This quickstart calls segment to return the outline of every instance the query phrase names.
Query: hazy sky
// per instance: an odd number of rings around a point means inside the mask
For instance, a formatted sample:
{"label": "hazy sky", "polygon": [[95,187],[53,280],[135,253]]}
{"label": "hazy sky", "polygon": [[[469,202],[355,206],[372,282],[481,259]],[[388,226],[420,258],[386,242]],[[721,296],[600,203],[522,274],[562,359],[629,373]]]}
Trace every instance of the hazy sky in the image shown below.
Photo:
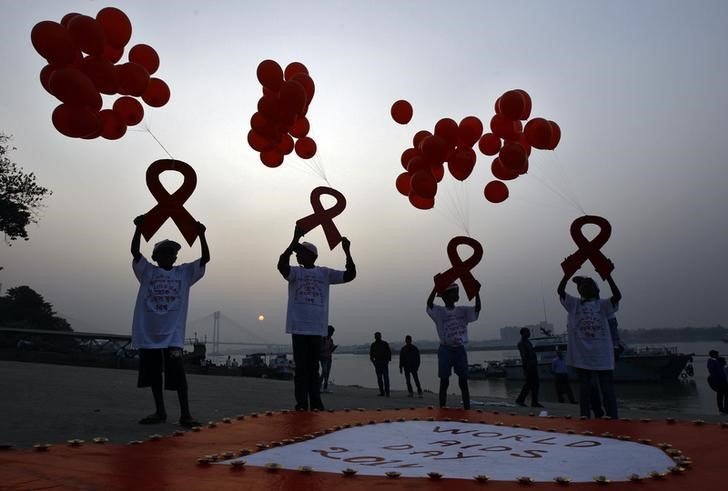
{"label": "hazy sky", "polygon": [[[185,207],[207,226],[212,258],[205,277],[191,290],[190,322],[218,311],[265,339],[283,342],[287,288],[274,266],[290,240],[295,220],[310,213],[309,192],[325,182],[293,154],[277,170],[264,167],[245,139],[261,91],[255,69],[262,59],[305,63],[317,87],[308,115],[319,151],[316,158],[332,185],[348,198],[347,210],[335,222],[349,239],[359,275],[353,283],[332,287],[330,318],[341,344],[367,342],[378,329],[390,340],[437,337],[424,307],[434,274],[449,267],[445,249],[450,238],[468,231],[484,245],[485,257],[474,272],[483,285],[484,312],[470,330],[471,338],[496,338],[500,327],[535,323],[545,318],[562,330],[566,317],[554,291],[561,276],[560,261],[576,249],[568,232],[572,220],[585,213],[605,216],[614,230],[603,251],[617,265],[613,275],[623,293],[619,324],[625,329],[728,324],[725,282],[728,277],[728,164],[725,157],[728,72],[728,3],[721,1],[456,1],[243,2],[239,1],[120,2],[3,0],[0,21],[0,131],[14,135],[13,159],[53,191],[38,226],[30,227],[30,241],[0,246],[2,289],[27,284],[42,294],[77,330],[129,334],[137,283],[131,271],[129,247],[135,217],[156,204],[145,184],[145,168],[166,154],[148,133],[130,131],[119,141],[69,139],[56,131],[49,120],[58,101],[42,89],[37,77],[45,62],[30,45],[30,29],[41,20],[58,20],[69,11],[92,15],[109,4],[124,10],[133,24],[132,42],[153,45],[162,60],[157,75],[169,84],[173,96],[164,108],[146,108],[145,122],[173,156],[194,166],[199,185]],[[480,155],[476,169],[463,185],[448,175],[440,185],[435,210],[417,211],[394,188],[400,156],[418,129],[432,130],[438,118],[476,115],[488,124],[496,97],[514,87],[531,93],[533,113],[559,123],[563,139],[554,152],[533,150],[528,174],[509,184],[511,198],[497,206],[483,199],[483,187],[491,178],[489,157]],[[344,269],[342,249],[328,251],[320,228],[306,236],[320,247],[319,264]],[[393,123],[388,112],[393,101],[403,98],[412,102],[415,117],[406,127]],[[184,242],[170,220],[151,242],[167,237]],[[200,257],[198,243],[180,252],[182,262]],[[228,328],[221,338],[230,341],[246,338],[239,329]],[[165,177],[164,181],[174,190],[181,179]]]}

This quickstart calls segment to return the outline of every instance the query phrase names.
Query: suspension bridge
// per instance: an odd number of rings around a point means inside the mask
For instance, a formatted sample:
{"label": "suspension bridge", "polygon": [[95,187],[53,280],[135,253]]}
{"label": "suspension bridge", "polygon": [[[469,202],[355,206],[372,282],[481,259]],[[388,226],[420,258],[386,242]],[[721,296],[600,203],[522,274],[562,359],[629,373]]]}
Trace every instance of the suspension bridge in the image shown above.
{"label": "suspension bridge", "polygon": [[[222,350],[227,351],[246,351],[251,350],[264,351],[268,353],[275,352],[283,353],[291,350],[290,344],[283,344],[272,342],[259,334],[260,329],[244,326],[220,312],[217,311],[189,323],[187,329],[188,335],[193,334],[196,342],[202,342],[211,349],[207,351],[209,356],[218,356],[224,354]],[[222,334],[227,339],[245,339],[242,341],[222,341]]]}

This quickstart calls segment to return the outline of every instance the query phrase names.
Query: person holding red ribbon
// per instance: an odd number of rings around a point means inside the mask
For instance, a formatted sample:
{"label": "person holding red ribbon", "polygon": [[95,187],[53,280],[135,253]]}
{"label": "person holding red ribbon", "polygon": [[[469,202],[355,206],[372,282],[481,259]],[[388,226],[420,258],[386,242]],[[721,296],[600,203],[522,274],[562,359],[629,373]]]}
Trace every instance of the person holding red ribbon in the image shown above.
{"label": "person holding red ribbon", "polygon": [[477,320],[481,309],[480,288],[480,283],[475,280],[477,289],[474,306],[454,306],[459,299],[459,286],[454,283],[447,287],[441,296],[446,306],[435,305],[434,301],[437,294],[437,286],[434,287],[427,300],[427,313],[434,322],[441,343],[438,349],[438,375],[440,379],[439,394],[439,407],[445,407],[450,375],[452,369],[458,377],[458,382],[462,395],[463,409],[470,409],[470,402],[468,382],[468,364],[467,355],[464,345],[468,342],[467,331],[467,325]]}
{"label": "person holding red ribbon", "polygon": [[132,268],[140,284],[135,306],[132,329],[132,344],[139,349],[139,366],[138,387],[151,387],[156,408],[154,413],[140,420],[139,424],[155,424],[165,422],[167,417],[163,396],[162,371],[165,375],[164,389],[177,391],[180,407],[179,425],[190,429],[201,424],[192,417],[189,408],[188,387],[183,364],[183,350],[190,289],[205,273],[205,267],[211,258],[205,235],[206,227],[197,221],[197,233],[200,240],[201,256],[199,260],[174,266],[180,246],[177,242],[166,240],[155,243],[151,259],[158,265],[151,264],[140,252],[140,244],[145,218],[145,214],[134,218],[135,230],[131,244],[131,252],[133,257]]}
{"label": "person holding red ribbon", "polygon": [[580,415],[589,418],[591,410],[591,397],[593,390],[593,379],[598,380],[602,395],[607,416],[614,418],[618,417],[617,403],[613,383],[613,372],[615,364],[614,349],[608,319],[618,311],[621,294],[610,273],[605,278],[610,287],[612,294],[610,299],[599,299],[599,287],[592,278],[578,276],[574,278],[580,298],[574,297],[566,293],[566,285],[573,273],[565,269],[565,273],[557,288],[561,303],[568,312],[567,331],[568,338],[567,365],[574,367],[578,375],[580,387],[579,395]]}
{"label": "person holding red ribbon", "polygon": [[[341,242],[346,258],[345,271],[316,266],[315,262],[318,256],[316,246],[308,242],[299,242],[305,233],[303,228],[296,225],[291,243],[280,256],[277,267],[279,272],[288,283],[288,303],[286,321],[286,332],[292,335],[292,344],[295,367],[294,378],[294,388],[296,403],[295,410],[325,410],[320,395],[320,379],[318,369],[320,358],[321,338],[328,335],[329,285],[347,283],[356,278],[356,268],[350,253],[350,242],[346,237],[342,237]],[[290,267],[290,257],[295,252],[300,267]]]}

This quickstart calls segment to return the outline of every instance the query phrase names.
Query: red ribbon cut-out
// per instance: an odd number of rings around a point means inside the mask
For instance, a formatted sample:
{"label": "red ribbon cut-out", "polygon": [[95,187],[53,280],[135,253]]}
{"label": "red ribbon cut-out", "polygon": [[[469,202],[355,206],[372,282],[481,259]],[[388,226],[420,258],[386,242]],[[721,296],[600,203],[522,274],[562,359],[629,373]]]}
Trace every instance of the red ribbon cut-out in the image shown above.
{"label": "red ribbon cut-out", "polygon": [[[604,217],[585,215],[575,220],[570,227],[570,231],[572,238],[578,247],[577,251],[566,258],[561,264],[562,269],[567,276],[571,276],[588,260],[592,263],[597,273],[604,279],[611,274],[614,268],[614,264],[600,250],[610,238],[611,232],[611,225]],[[598,226],[600,230],[596,237],[589,241],[583,234],[581,230],[586,224],[592,224]]]}
{"label": "red ribbon cut-out", "polygon": [[[320,224],[323,229],[330,249],[332,250],[341,242],[342,237],[332,219],[343,212],[346,206],[346,200],[342,193],[332,188],[320,186],[311,191],[310,200],[314,213],[298,220],[296,223],[305,234]],[[320,199],[323,194],[331,196],[335,198],[336,202],[332,208],[325,209],[321,203]]]}
{"label": "red ribbon cut-out", "polygon": [[[198,235],[198,229],[197,222],[183,206],[185,202],[192,194],[196,187],[197,177],[193,168],[188,164],[179,160],[167,159],[162,159],[156,161],[149,166],[146,173],[146,179],[147,187],[158,203],[145,216],[142,227],[142,234],[148,242],[168,218],[172,219],[190,246],[194,243]],[[180,172],[184,178],[182,185],[172,194],[168,193],[161,183],[159,177],[161,173],[168,170]]]}
{"label": "red ribbon cut-out", "polygon": [[[464,236],[457,236],[450,240],[447,247],[447,255],[453,267],[444,272],[434,276],[435,288],[438,294],[442,294],[449,285],[460,279],[469,301],[477,294],[479,289],[478,284],[471,272],[472,269],[481,261],[483,254],[483,247],[478,241],[472,238]],[[458,254],[457,247],[460,245],[466,245],[472,248],[473,253],[467,260],[463,261]]]}

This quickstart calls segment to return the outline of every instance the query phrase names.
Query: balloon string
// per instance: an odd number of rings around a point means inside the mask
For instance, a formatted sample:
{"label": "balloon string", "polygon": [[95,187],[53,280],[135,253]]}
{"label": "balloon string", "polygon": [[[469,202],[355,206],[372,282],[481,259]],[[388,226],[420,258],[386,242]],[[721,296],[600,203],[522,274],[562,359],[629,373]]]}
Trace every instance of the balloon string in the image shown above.
{"label": "balloon string", "polygon": [[174,158],[170,153],[160,141],[152,132],[148,125],[145,122],[144,127],[144,129],[150,134],[163,150],[170,158],[174,160]]}

